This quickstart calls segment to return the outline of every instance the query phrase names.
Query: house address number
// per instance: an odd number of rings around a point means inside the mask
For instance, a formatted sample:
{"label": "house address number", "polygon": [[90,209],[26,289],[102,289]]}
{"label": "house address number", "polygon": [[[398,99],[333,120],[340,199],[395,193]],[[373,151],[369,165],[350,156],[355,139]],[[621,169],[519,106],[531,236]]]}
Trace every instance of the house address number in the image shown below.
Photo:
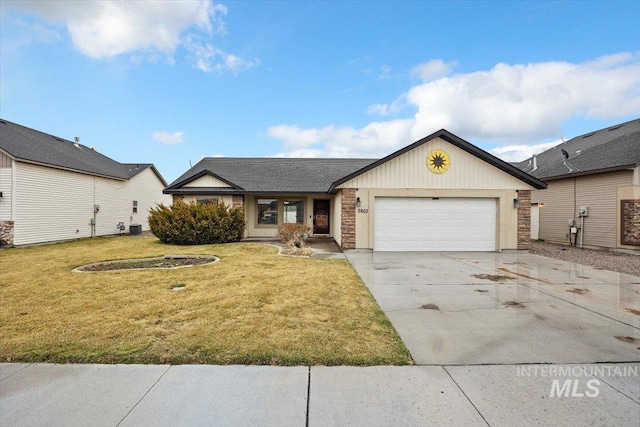
{"label": "house address number", "polygon": [[357,211],[359,213],[366,213],[364,214],[368,213],[368,209],[360,208],[358,208]]}

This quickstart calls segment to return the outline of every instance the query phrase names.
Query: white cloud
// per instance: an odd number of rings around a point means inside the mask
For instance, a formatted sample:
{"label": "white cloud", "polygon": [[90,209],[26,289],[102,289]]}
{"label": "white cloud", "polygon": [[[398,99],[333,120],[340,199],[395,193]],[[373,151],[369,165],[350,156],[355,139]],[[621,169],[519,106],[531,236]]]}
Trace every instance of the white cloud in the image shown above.
{"label": "white cloud", "polygon": [[455,62],[446,63],[440,59],[434,59],[424,63],[422,63],[416,66],[411,70],[410,75],[418,78],[425,82],[430,81],[450,75],[453,69],[458,64]]}
{"label": "white cloud", "polygon": [[[284,154],[300,149],[313,150],[320,156],[373,157],[390,153],[438,130],[444,128],[471,142],[500,142],[508,146],[527,145],[559,137],[566,122],[575,117],[610,119],[640,114],[640,53],[621,53],[602,57],[584,63],[552,62],[510,65],[501,63],[488,70],[454,75],[420,83],[412,87],[390,104],[374,104],[368,107],[368,113],[385,115],[399,110],[395,104],[414,108],[415,114],[411,117],[372,122],[360,128],[328,126],[307,129],[284,125],[271,127],[266,134],[284,142]],[[513,159],[526,151],[521,148],[513,148],[500,155]],[[426,63],[438,64],[437,60]]]}
{"label": "white cloud", "polygon": [[152,138],[156,141],[161,143],[167,146],[179,144],[183,142],[184,132],[180,131],[174,132],[175,133],[170,133],[162,131],[152,132]]}
{"label": "white cloud", "polygon": [[[228,11],[224,5],[214,3],[210,0],[172,1],[134,1],[87,0],[83,1],[8,1],[6,6],[37,15],[48,22],[61,23],[65,26],[74,45],[81,53],[92,58],[109,58],[119,55],[146,51],[152,59],[159,53],[165,56],[170,63],[178,46],[184,46],[191,52],[212,47],[211,42],[214,35],[226,34],[226,28],[222,18]],[[235,72],[248,68],[248,64],[257,65],[256,61],[247,62],[230,54],[216,51],[219,62],[214,64],[209,60],[207,67],[197,66],[201,69],[218,70],[230,69]],[[196,54],[196,61],[201,58]]]}
{"label": "white cloud", "polygon": [[551,148],[563,142],[561,139],[554,141],[531,145],[522,144],[516,145],[509,145],[500,147],[496,147],[488,151],[492,154],[508,162],[519,162],[529,158],[534,154],[538,154]]}

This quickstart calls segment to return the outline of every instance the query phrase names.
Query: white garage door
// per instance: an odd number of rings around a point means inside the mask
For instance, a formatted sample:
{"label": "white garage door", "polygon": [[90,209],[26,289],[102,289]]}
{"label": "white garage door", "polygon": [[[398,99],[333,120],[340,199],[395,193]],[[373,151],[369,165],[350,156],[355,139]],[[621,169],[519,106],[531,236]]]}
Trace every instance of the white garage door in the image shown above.
{"label": "white garage door", "polygon": [[496,251],[496,199],[416,198],[375,198],[375,251]]}

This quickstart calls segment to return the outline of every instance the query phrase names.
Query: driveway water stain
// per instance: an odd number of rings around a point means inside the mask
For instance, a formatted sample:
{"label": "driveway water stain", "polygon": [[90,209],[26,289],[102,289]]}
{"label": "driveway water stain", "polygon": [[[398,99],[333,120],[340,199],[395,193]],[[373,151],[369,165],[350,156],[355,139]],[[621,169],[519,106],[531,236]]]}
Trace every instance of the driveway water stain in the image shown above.
{"label": "driveway water stain", "polygon": [[422,309],[435,310],[439,310],[439,306],[436,305],[431,303],[427,303],[429,304],[425,304],[420,307]]}
{"label": "driveway water stain", "polygon": [[581,295],[585,295],[590,293],[592,291],[588,289],[572,288],[573,289],[566,290],[566,292],[575,293],[573,294]]}
{"label": "driveway water stain", "polygon": [[630,308],[625,308],[626,311],[632,314],[640,316],[640,310],[638,310]]}
{"label": "driveway water stain", "polygon": [[490,280],[496,282],[501,282],[507,280],[511,280],[515,279],[514,277],[503,275],[480,274],[479,274],[475,274],[471,276],[479,279],[488,280]]}
{"label": "driveway water stain", "polygon": [[615,336],[615,338],[621,341],[626,343],[635,344],[640,343],[640,339],[632,337],[626,336]]}
{"label": "driveway water stain", "polygon": [[481,293],[486,293],[490,291],[483,289],[482,289],[476,289],[473,291]]}
{"label": "driveway water stain", "polygon": [[519,302],[513,301],[505,301],[502,305],[506,307],[521,308],[525,308],[528,307],[524,304]]}
{"label": "driveway water stain", "polygon": [[535,281],[551,284],[552,283],[544,279],[532,277],[522,273],[514,272],[506,268],[501,267],[497,269],[517,276]]}

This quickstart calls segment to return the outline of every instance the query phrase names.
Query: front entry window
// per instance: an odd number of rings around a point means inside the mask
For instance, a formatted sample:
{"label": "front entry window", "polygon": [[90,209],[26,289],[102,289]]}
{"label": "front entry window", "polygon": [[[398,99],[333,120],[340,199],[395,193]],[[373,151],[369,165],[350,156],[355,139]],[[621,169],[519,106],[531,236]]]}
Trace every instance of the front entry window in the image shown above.
{"label": "front entry window", "polygon": [[302,200],[284,200],[283,202],[284,210],[283,208],[284,214],[283,223],[304,223],[304,204]]}
{"label": "front entry window", "polygon": [[257,220],[259,225],[274,225],[278,224],[278,199],[257,199],[257,213],[258,217]]}

